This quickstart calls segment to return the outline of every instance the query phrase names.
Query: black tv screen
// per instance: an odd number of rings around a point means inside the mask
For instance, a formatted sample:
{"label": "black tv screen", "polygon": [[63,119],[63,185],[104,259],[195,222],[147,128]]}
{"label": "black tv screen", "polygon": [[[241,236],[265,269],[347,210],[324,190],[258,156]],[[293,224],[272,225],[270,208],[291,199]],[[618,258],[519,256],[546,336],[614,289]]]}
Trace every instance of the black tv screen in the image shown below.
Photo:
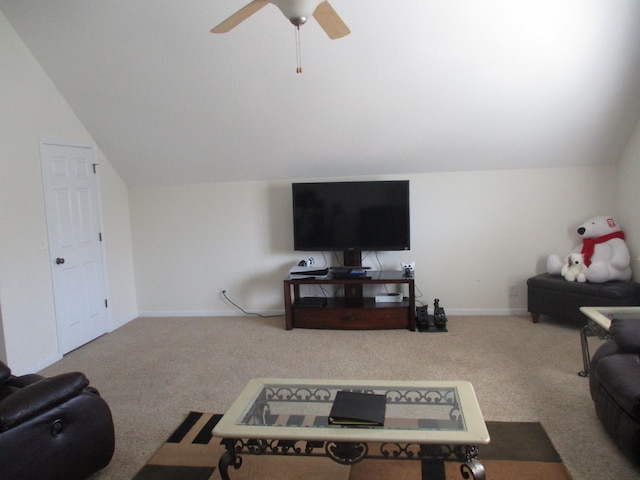
{"label": "black tv screen", "polygon": [[294,243],[294,249],[302,251],[365,251],[410,250],[410,241],[409,180],[396,181],[327,182],[317,183],[292,183]]}

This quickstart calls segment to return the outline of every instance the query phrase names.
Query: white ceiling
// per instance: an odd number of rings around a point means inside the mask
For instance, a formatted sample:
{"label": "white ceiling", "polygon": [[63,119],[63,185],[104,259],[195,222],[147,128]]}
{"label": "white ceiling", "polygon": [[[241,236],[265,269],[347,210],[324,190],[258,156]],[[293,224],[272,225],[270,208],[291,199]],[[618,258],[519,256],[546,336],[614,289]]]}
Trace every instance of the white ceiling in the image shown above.
{"label": "white ceiling", "polygon": [[128,185],[337,176],[403,174],[438,171],[597,165],[617,162],[640,113],[640,0],[331,0],[332,5],[353,32],[345,38],[331,41],[312,18],[300,31],[304,74],[296,74],[295,29],[274,5],[268,5],[229,33],[215,36],[208,31],[250,0],[0,0],[0,8]]}

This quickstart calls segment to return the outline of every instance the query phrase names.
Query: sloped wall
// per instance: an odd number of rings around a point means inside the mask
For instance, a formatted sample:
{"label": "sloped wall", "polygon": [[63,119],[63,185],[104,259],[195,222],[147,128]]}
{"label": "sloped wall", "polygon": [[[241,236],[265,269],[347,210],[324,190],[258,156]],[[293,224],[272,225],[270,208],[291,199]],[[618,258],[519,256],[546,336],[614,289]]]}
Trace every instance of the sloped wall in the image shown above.
{"label": "sloped wall", "polygon": [[619,201],[618,211],[620,219],[632,257],[632,267],[635,281],[640,281],[640,190],[638,186],[640,182],[640,122],[639,120],[629,141],[625,152],[619,163],[618,197]]}
{"label": "sloped wall", "polygon": [[[0,12],[0,86],[0,223],[2,230],[0,237],[0,301],[2,305],[2,327],[9,366],[17,373],[38,370],[60,358],[53,301],[39,151],[39,137],[72,141],[93,142],[92,138],[2,14]],[[103,154],[98,150],[102,200],[106,263],[111,304],[110,323],[115,327],[137,316],[129,219],[128,191]]]}

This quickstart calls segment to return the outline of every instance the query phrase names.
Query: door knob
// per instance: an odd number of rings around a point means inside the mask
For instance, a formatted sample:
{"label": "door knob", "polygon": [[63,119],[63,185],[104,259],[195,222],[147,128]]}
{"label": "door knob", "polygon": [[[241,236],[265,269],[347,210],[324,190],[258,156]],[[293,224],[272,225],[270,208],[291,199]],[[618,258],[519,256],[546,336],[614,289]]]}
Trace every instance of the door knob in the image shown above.
{"label": "door knob", "polygon": [[65,259],[63,258],[58,257],[57,259],[56,257],[56,264],[60,265],[65,263]]}

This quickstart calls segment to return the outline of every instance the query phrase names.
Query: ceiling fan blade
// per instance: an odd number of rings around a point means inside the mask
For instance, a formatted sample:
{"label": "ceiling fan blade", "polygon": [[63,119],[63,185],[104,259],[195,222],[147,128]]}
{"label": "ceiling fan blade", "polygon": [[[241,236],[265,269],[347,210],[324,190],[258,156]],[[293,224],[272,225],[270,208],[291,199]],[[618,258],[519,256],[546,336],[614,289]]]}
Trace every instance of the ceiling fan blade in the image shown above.
{"label": "ceiling fan blade", "polygon": [[211,33],[226,33],[248,18],[270,2],[267,0],[254,0],[248,4],[222,22],[211,30]]}
{"label": "ceiling fan blade", "polygon": [[317,7],[313,14],[314,17],[326,34],[332,39],[336,39],[341,38],[351,33],[350,30],[330,4],[326,1],[322,1]]}

